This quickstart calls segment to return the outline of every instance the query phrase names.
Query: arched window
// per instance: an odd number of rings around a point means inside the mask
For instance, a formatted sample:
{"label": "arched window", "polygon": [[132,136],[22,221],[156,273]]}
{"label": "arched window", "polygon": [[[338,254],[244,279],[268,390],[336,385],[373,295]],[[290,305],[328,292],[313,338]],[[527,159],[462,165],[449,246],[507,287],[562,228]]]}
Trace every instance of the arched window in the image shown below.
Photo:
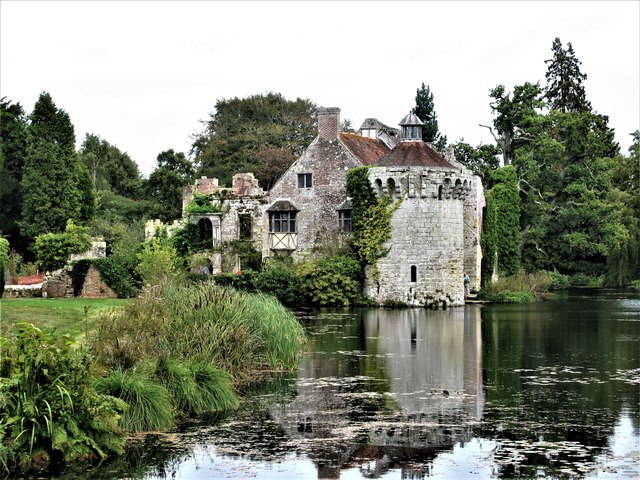
{"label": "arched window", "polygon": [[381,198],[383,194],[383,187],[382,182],[380,179],[376,179],[374,183],[375,187],[375,192],[378,198]]}
{"label": "arched window", "polygon": [[416,282],[417,280],[417,267],[414,265],[412,265],[410,271],[410,281],[412,282]]}
{"label": "arched window", "polygon": [[392,177],[387,180],[387,192],[392,198],[395,194],[395,182]]}
{"label": "arched window", "polygon": [[443,192],[444,188],[441,184],[438,188],[438,200],[442,200],[443,198]]}

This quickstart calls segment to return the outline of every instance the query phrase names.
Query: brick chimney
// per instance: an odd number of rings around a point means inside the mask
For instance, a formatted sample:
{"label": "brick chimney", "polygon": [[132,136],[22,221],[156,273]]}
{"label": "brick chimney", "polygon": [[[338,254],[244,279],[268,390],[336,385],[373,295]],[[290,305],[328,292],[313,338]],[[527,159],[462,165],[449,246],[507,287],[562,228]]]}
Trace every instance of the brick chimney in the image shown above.
{"label": "brick chimney", "polygon": [[320,138],[332,141],[337,139],[340,132],[340,108],[335,107],[325,108],[320,107],[317,112],[318,124],[318,135]]}

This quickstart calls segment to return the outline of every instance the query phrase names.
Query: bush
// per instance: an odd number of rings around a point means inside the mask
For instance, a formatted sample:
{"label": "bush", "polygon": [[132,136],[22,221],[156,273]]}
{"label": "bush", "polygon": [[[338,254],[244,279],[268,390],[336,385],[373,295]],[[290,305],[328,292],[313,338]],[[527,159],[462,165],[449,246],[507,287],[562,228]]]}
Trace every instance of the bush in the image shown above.
{"label": "bush", "polygon": [[534,301],[540,298],[548,291],[551,284],[551,276],[546,272],[527,273],[520,269],[515,275],[505,277],[501,277],[498,281],[485,285],[482,290],[478,293],[478,298],[484,300],[496,303],[525,303]]}
{"label": "bush", "polygon": [[212,276],[213,280],[217,285],[231,287],[241,291],[252,292],[256,290],[256,285],[257,277],[261,274],[252,270],[246,270],[246,271],[234,273],[219,274]]}
{"label": "bush", "polygon": [[549,290],[556,290],[563,289],[567,288],[571,286],[571,281],[569,276],[564,274],[559,273],[555,271],[544,271],[539,273],[546,275],[549,280]]}
{"label": "bush", "polygon": [[120,415],[127,408],[124,403],[108,395],[98,393],[92,385],[91,360],[87,352],[72,348],[72,339],[67,336],[55,337],[27,323],[19,323],[13,336],[1,339],[0,404],[0,461],[6,470],[27,470],[37,461],[58,461],[73,462],[103,458],[109,453],[123,454],[125,441],[124,432],[118,425]]}
{"label": "bush", "polygon": [[335,256],[301,263],[297,265],[295,271],[299,281],[301,291],[311,304],[322,306],[347,306],[355,304],[360,295],[360,286],[361,268],[357,260],[344,256]]}
{"label": "bush", "polygon": [[129,298],[135,296],[137,290],[134,285],[134,280],[128,270],[122,265],[109,256],[104,258],[90,259],[84,259],[73,262],[72,267],[71,274],[74,290],[74,295],[80,295],[86,276],[91,265],[93,264],[100,274],[104,282],[117,294],[119,298]]}
{"label": "bush", "polygon": [[161,285],[174,276],[177,270],[178,261],[176,250],[165,241],[153,238],[151,241],[145,243],[142,250],[138,255],[139,262],[137,270],[144,284],[152,286]]}
{"label": "bush", "polygon": [[268,262],[266,269],[257,276],[255,280],[256,289],[264,293],[272,295],[286,305],[293,305],[300,300],[299,295],[300,288],[298,278],[295,273],[291,257],[275,257]]}
{"label": "bush", "polygon": [[577,273],[570,276],[570,282],[572,286],[581,287],[590,287],[595,288],[602,287],[604,283],[604,276],[595,276],[587,274],[581,273]]}
{"label": "bush", "polygon": [[48,233],[37,236],[35,240],[35,252],[37,260],[46,270],[51,271],[59,269],[65,266],[71,254],[76,254],[86,252],[91,246],[91,238],[87,227],[76,226],[72,220],[68,220],[65,231],[61,233]]}

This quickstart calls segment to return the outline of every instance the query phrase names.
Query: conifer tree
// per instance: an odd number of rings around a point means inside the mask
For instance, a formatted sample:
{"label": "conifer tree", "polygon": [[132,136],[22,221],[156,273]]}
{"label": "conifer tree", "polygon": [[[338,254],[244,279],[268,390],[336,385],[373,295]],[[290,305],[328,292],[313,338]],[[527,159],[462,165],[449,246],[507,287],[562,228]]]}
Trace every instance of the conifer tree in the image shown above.
{"label": "conifer tree", "polygon": [[415,98],[416,106],[412,109],[412,113],[419,117],[424,124],[422,134],[423,141],[431,143],[441,151],[446,145],[448,139],[439,132],[437,117],[435,112],[433,95],[429,86],[426,86],[423,82],[420,88],[417,89]]}
{"label": "conifer tree", "polygon": [[563,112],[591,112],[591,104],[586,98],[583,82],[587,79],[587,75],[580,71],[581,61],[577,59],[571,43],[567,43],[567,48],[563,49],[561,41],[557,36],[552,45],[553,58],[544,61],[548,64],[546,75],[547,84],[544,97],[548,100],[550,108]]}

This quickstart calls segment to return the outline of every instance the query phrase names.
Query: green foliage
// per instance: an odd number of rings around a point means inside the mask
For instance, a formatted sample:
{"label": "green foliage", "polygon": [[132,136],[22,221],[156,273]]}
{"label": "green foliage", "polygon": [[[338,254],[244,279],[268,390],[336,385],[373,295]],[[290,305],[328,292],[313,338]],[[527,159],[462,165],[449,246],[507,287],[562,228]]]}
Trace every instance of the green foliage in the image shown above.
{"label": "green foliage", "polygon": [[194,169],[191,163],[182,152],[175,152],[172,149],[161,152],[157,157],[157,165],[155,170],[151,174],[145,185],[147,198],[156,202],[160,205],[161,209],[159,217],[162,221],[169,221],[181,217],[183,191],[185,186],[192,182],[194,174]]}
{"label": "green foliage", "polygon": [[487,300],[494,303],[529,303],[541,298],[548,292],[552,284],[552,276],[547,272],[527,273],[522,270],[520,270],[512,275],[500,278],[495,282],[485,284],[482,289],[478,294],[479,299]]}
{"label": "green foliage", "polygon": [[106,257],[94,259],[83,259],[73,262],[71,274],[74,290],[74,295],[80,295],[89,267],[93,264],[96,269],[100,274],[104,282],[117,294],[119,298],[130,298],[136,294],[135,281],[127,268],[112,257]]}
{"label": "green foliage", "polygon": [[27,118],[22,106],[18,103],[13,104],[3,97],[0,101],[0,206],[0,233],[10,238],[14,248],[20,243],[18,223],[21,216],[22,204],[22,195],[20,189],[27,152]]}
{"label": "green foliage", "polygon": [[239,400],[232,387],[230,378],[226,372],[207,363],[187,360],[181,361],[164,357],[159,359],[156,372],[157,376],[171,394],[175,408],[180,415],[195,416],[210,412],[215,412],[233,410],[239,407]]}
{"label": "green foliage", "polygon": [[75,150],[75,132],[69,116],[63,109],[57,107],[48,92],[42,92],[39,97],[30,116],[30,120],[29,131],[33,137],[51,144],[57,145],[64,154],[72,154]]}
{"label": "green foliage", "polygon": [[352,203],[352,222],[354,234],[356,238],[361,230],[365,219],[365,214],[369,207],[377,202],[376,197],[369,180],[369,166],[363,166],[350,169],[347,173],[345,186],[347,194],[351,199]]}
{"label": "green foliage", "polygon": [[177,273],[178,259],[176,249],[166,241],[155,238],[144,243],[142,250],[137,256],[139,261],[137,271],[141,278],[144,285],[160,285],[172,278]]}
{"label": "green foliage", "polygon": [[474,147],[461,141],[452,145],[456,160],[463,164],[475,174],[481,178],[484,186],[488,187],[488,180],[492,171],[499,167],[499,160],[497,156],[500,152],[496,146],[487,144]]}
{"label": "green foliage", "polygon": [[256,279],[262,274],[253,270],[245,270],[245,271],[233,273],[223,273],[215,275],[212,278],[215,283],[223,287],[231,287],[237,290],[248,292],[252,292],[256,290]]}
{"label": "green foliage", "polygon": [[0,462],[10,471],[24,471],[31,467],[37,455],[38,459],[62,460],[69,463],[106,457],[110,453],[123,454],[125,440],[123,431],[118,427],[119,418],[126,405],[114,398],[97,392],[92,385],[91,362],[86,352],[72,348],[72,339],[68,337],[54,337],[27,323],[18,323],[16,327],[15,334],[2,340],[0,382],[0,428]]}
{"label": "green foliage", "polygon": [[394,212],[400,205],[401,199],[394,202],[390,196],[384,196],[368,208],[364,213],[360,230],[358,234],[354,239],[354,249],[361,264],[374,266],[374,281],[378,282],[377,267],[377,260],[382,257],[386,256],[388,250],[383,249],[384,243],[390,239],[391,235],[391,219]]}
{"label": "green foliage", "polygon": [[142,181],[138,166],[127,154],[122,152],[115,146],[110,144],[98,135],[87,133],[79,151],[81,159],[89,172],[96,190],[108,192],[114,195],[135,199],[140,197]]}
{"label": "green foliage", "polygon": [[170,394],[168,390],[156,380],[148,368],[117,370],[110,371],[109,375],[96,381],[95,385],[96,391],[119,399],[126,403],[128,407],[120,420],[121,427],[133,432],[154,431],[163,430],[172,426],[174,422],[174,414]]}
{"label": "green foliage", "polygon": [[439,131],[436,112],[435,114],[433,95],[429,86],[425,86],[424,81],[416,92],[415,102],[416,104],[412,111],[424,124],[422,128],[422,141],[432,143],[438,150],[442,151],[447,143],[447,137],[442,135]]}
{"label": "green foliage", "polygon": [[547,85],[545,89],[545,97],[549,102],[550,108],[564,112],[591,112],[591,104],[586,98],[585,90],[582,83],[587,79],[587,75],[581,72],[579,67],[581,63],[576,57],[571,42],[567,43],[567,50],[563,49],[561,40],[557,36],[552,43],[553,58],[544,61],[548,64],[546,75]]}
{"label": "green foliage", "polygon": [[[301,154],[304,148],[310,144],[316,134],[315,116],[316,106],[309,100],[298,99],[291,101],[284,98],[281,94],[270,92],[266,94],[253,95],[243,99],[237,98],[217,100],[214,110],[201,133],[196,136],[191,152],[195,154],[195,163],[199,165],[198,174],[220,179],[222,185],[230,184],[233,174],[240,172],[250,172],[255,174],[262,186],[272,184],[274,174],[268,163],[276,163],[276,170],[285,171],[283,163]],[[291,153],[284,155],[283,150]]]}
{"label": "green foliage", "polygon": [[46,270],[50,271],[59,269],[65,266],[71,254],[77,254],[82,253],[91,248],[92,243],[88,227],[76,226],[72,220],[68,220],[66,228],[63,233],[48,233],[36,236],[35,251],[37,260]]}
{"label": "green foliage", "polygon": [[186,223],[184,226],[174,231],[171,240],[172,244],[176,250],[177,254],[181,257],[185,258],[194,253],[203,251],[211,248],[212,244],[211,233],[202,228],[199,224],[191,223]]}
{"label": "green foliage", "polygon": [[7,270],[9,259],[9,242],[4,238],[0,237],[0,298],[4,292],[5,280],[5,273]]}
{"label": "green foliage", "polygon": [[296,275],[291,257],[286,257],[274,257],[268,261],[265,269],[255,280],[256,289],[267,294],[273,295],[280,301],[286,305],[295,305],[299,300],[299,279]]}
{"label": "green foliage", "polygon": [[549,279],[549,290],[554,290],[563,289],[567,288],[571,286],[571,280],[569,276],[553,271],[549,272],[543,271],[539,273],[546,275]]}
{"label": "green foliage", "polygon": [[309,260],[296,265],[295,272],[298,277],[301,291],[310,304],[322,306],[345,306],[354,305],[358,300],[360,291],[361,267],[357,260],[344,256],[321,258],[317,260]]}
{"label": "green foliage", "polygon": [[185,209],[184,214],[185,216],[192,215],[214,213],[222,213],[222,197],[219,202],[214,202],[214,195],[207,195],[194,192],[193,197]]}
{"label": "green foliage", "polygon": [[520,218],[520,203],[517,177],[515,168],[511,165],[495,170],[492,174],[493,187],[490,192],[491,200],[494,204],[495,211],[500,213],[495,216],[494,232],[486,232],[494,238],[497,257],[497,266],[498,274],[510,276],[516,273],[520,268]]}
{"label": "green foliage", "polygon": [[112,192],[107,190],[101,190],[96,193],[96,219],[93,225],[107,222],[110,223],[123,223],[127,224],[142,223],[145,219],[159,218],[161,210],[157,203],[147,200],[135,200]]}
{"label": "green foliage", "polygon": [[264,368],[295,369],[304,338],[304,333],[296,318],[272,297],[264,295],[248,295],[210,283],[192,284],[171,282],[157,288],[146,290],[138,299],[126,305],[123,311],[115,311],[104,315],[91,339],[98,360],[108,366],[127,369],[147,360],[163,357],[169,359],[199,361],[223,369],[236,381],[248,380]]}

